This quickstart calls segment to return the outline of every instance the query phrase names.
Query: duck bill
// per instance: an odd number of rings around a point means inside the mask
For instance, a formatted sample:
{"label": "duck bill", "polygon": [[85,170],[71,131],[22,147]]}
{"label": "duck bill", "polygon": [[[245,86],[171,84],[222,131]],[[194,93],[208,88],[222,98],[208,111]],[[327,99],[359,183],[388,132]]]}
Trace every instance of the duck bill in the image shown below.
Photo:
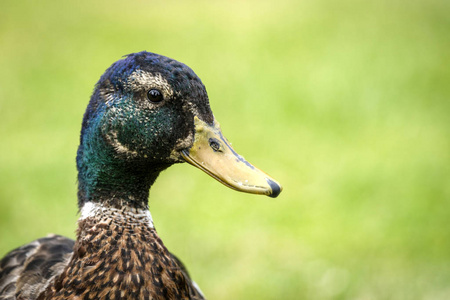
{"label": "duck bill", "polygon": [[211,125],[194,116],[195,131],[194,144],[189,148],[181,151],[181,155],[187,162],[203,171],[223,184],[235,190],[248,193],[267,195],[271,197],[277,197],[282,190],[281,185],[264,172],[255,167],[234,151],[230,144],[222,134],[219,123],[215,121]]}

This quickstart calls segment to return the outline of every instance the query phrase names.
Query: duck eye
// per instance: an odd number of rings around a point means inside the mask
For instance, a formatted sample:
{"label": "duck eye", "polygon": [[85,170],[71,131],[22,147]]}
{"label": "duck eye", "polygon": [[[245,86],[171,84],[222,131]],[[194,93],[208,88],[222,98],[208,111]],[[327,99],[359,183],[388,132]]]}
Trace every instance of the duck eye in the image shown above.
{"label": "duck eye", "polygon": [[163,100],[163,96],[161,92],[159,90],[155,89],[150,89],[147,94],[147,98],[152,102],[157,103],[162,101]]}

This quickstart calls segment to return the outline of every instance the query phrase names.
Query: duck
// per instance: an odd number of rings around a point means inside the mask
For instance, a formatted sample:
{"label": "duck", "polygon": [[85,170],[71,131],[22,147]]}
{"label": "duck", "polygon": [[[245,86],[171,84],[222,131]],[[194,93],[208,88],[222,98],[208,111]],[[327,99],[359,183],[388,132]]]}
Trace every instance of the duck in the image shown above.
{"label": "duck", "polygon": [[236,191],[277,197],[282,190],[281,184],[250,163],[235,151],[225,137],[211,110],[205,86],[190,67],[173,59],[154,53],[143,51],[124,56],[105,71],[96,84],[83,118],[76,162],[78,173],[78,202],[79,214],[75,241],[61,235],[48,235],[9,252],[0,262],[0,300],[25,299],[205,299],[204,295],[181,261],[167,249],[156,231],[148,203],[150,189],[160,173],[171,166],[180,163],[187,163],[203,171],[226,186]]}

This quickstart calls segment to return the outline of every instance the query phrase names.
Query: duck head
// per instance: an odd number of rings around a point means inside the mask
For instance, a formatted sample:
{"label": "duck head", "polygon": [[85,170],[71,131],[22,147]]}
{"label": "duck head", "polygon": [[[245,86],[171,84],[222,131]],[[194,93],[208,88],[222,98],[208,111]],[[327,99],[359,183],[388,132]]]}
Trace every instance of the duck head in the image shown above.
{"label": "duck head", "polygon": [[147,52],[141,52],[128,55],[108,68],[97,83],[83,119],[79,149],[77,155],[79,208],[88,201],[105,201],[114,204],[125,201],[134,206],[147,207],[148,191],[160,172],[174,163],[187,162],[197,167],[227,186],[239,191],[276,197],[281,191],[281,186],[273,179],[252,165],[234,151],[222,133],[219,124],[215,119],[210,108],[206,90],[200,79],[188,66],[167,57]]}

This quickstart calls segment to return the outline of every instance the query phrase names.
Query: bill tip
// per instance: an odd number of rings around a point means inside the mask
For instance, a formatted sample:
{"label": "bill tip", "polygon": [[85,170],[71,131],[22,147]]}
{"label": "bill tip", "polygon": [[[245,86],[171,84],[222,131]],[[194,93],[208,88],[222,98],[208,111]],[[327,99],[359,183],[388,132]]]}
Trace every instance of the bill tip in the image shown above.
{"label": "bill tip", "polygon": [[274,181],[268,178],[266,178],[266,180],[270,187],[272,191],[272,193],[267,196],[274,198],[275,198],[280,194],[282,189],[280,185]]}

